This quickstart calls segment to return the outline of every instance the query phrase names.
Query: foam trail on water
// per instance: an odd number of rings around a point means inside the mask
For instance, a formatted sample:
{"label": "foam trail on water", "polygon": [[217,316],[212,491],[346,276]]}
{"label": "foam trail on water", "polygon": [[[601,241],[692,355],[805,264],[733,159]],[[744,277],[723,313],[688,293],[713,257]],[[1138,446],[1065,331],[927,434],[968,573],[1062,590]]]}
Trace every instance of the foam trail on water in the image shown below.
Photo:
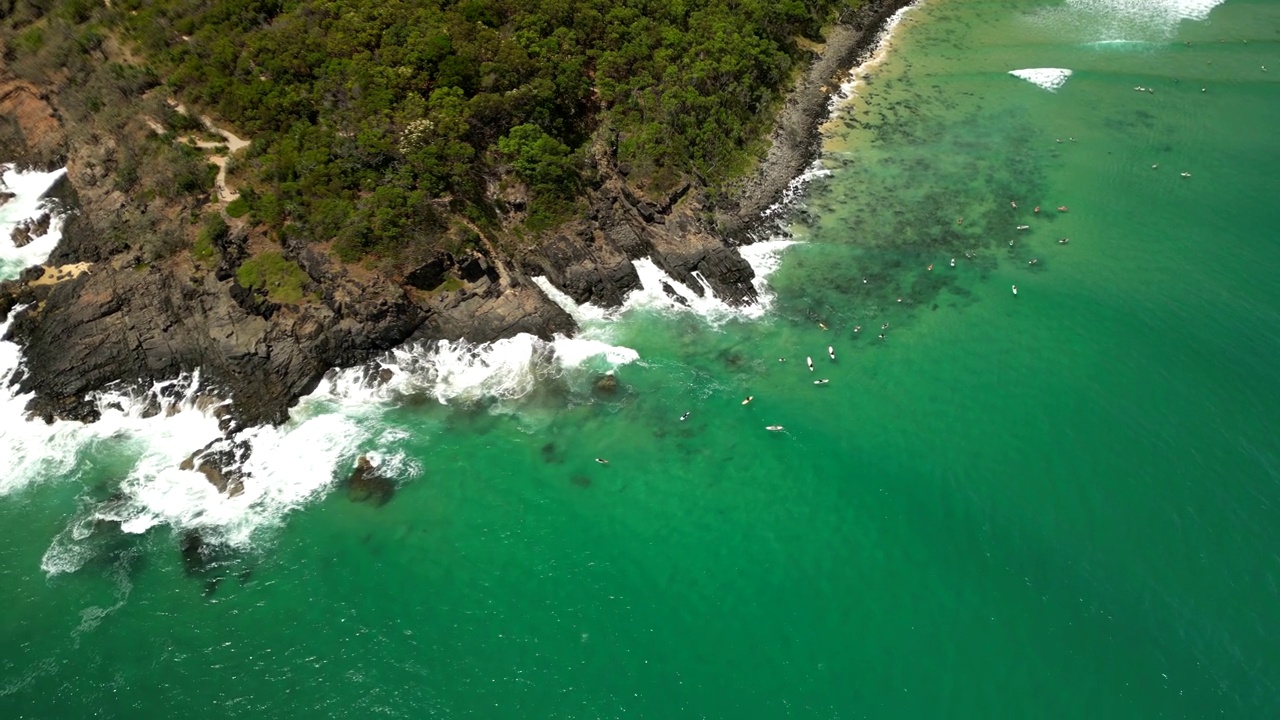
{"label": "foam trail on water", "polygon": [[1025,80],[1053,93],[1065,84],[1072,74],[1072,70],[1061,68],[1029,68],[1009,71],[1009,75]]}
{"label": "foam trail on water", "polygon": [[13,193],[14,197],[0,205],[0,279],[12,278],[26,267],[43,262],[56,246],[61,237],[62,216],[54,212],[51,218],[48,231],[20,249],[12,243],[11,233],[18,222],[36,217],[48,206],[42,196],[66,173],[65,168],[50,172],[16,172],[11,165],[0,165],[0,191]]}
{"label": "foam trail on water", "polygon": [[831,170],[825,167],[821,159],[817,159],[807,169],[798,176],[792,179],[784,189],[778,201],[769,206],[761,213],[761,217],[765,219],[775,217],[787,210],[803,195],[805,189],[813,180],[832,175]]}

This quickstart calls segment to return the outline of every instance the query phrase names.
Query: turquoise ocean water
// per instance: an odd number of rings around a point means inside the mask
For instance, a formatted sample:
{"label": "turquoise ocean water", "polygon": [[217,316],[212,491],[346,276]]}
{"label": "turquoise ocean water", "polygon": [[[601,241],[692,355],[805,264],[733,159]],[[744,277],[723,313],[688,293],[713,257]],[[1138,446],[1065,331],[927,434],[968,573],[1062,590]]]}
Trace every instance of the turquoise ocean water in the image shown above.
{"label": "turquoise ocean water", "polygon": [[[547,347],[529,341],[401,356],[394,391],[359,390],[344,375],[301,404],[293,424],[255,438],[260,485],[233,501],[212,497],[202,478],[173,467],[210,434],[211,420],[191,409],[165,421],[117,411],[96,428],[35,427],[15,421],[20,398],[0,397],[10,472],[0,483],[0,716],[18,718],[125,717],[754,718],[1265,718],[1280,715],[1280,210],[1280,2],[1256,0],[929,1],[906,14],[829,126],[823,168],[793,210],[792,245],[756,249],[774,299],[762,313],[683,312],[650,298],[609,319],[587,307],[584,340]],[[361,453],[375,453],[398,490],[383,507],[351,502],[340,483]],[[186,571],[177,544],[190,527],[225,547],[205,571]],[[1037,67],[1072,70],[1054,90],[1008,74]],[[620,385],[613,394],[592,387],[610,369]]]}

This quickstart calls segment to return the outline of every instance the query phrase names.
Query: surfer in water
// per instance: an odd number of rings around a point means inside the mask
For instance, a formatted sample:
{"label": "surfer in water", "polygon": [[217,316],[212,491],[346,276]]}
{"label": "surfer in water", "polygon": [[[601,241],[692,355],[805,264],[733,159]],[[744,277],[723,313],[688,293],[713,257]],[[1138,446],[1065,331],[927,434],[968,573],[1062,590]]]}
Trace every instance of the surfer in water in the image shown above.
{"label": "surfer in water", "polygon": [[1010,204],[1013,209],[1017,209],[1017,205],[1016,201],[1011,201]]}
{"label": "surfer in water", "polygon": [[1069,211],[1069,210],[1068,206],[1063,205],[1057,207],[1057,211],[1062,212],[1064,213]]}
{"label": "surfer in water", "polygon": [[814,364],[811,356],[806,356],[806,360],[808,368],[811,372],[814,371]]}
{"label": "surfer in water", "polygon": [[1059,244],[1065,244],[1069,243],[1069,238],[1064,237],[1059,239]]}
{"label": "surfer in water", "polygon": [[597,457],[596,459],[595,457],[595,462],[596,462],[603,465],[608,465],[609,461],[605,459]]}
{"label": "surfer in water", "polygon": [[691,411],[687,411],[681,415],[680,420],[680,421],[684,421],[688,419],[688,418],[691,414]]}
{"label": "surfer in water", "polygon": [[1018,290],[1016,285],[1012,285],[1012,292],[1015,297],[1018,294]]}
{"label": "surfer in water", "polygon": [[1038,259],[1033,258],[1028,261],[1029,266],[1030,265],[1035,265],[1038,263]]}
{"label": "surfer in water", "polygon": [[769,425],[764,429],[774,432],[779,432],[785,430],[784,426],[778,425]]}
{"label": "surfer in water", "polygon": [[950,267],[954,268],[956,266],[956,262],[955,258],[951,258],[950,261]]}
{"label": "surfer in water", "polygon": [[754,398],[754,396],[748,395],[747,397],[742,400],[741,404],[745,406],[746,405],[750,403]]}
{"label": "surfer in water", "polygon": [[826,385],[829,381],[829,379],[823,378],[825,379],[815,380],[813,384],[816,385]]}
{"label": "surfer in water", "polygon": [[836,355],[833,346],[828,346],[828,352],[830,359],[834,361],[836,359]]}
{"label": "surfer in water", "polygon": [[855,327],[853,331],[855,333],[860,333],[861,329],[861,328],[860,324],[859,326],[855,326]]}

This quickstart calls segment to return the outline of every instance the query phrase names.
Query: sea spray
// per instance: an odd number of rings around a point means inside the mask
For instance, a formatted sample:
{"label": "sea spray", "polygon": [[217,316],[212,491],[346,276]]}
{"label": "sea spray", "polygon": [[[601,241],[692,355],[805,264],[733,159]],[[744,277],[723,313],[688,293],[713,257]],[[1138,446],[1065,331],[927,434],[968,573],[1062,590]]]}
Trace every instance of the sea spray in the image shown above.
{"label": "sea spray", "polygon": [[[11,165],[0,165],[0,189],[14,196],[0,206],[0,280],[14,278],[23,268],[42,263],[54,249],[61,238],[62,214],[44,195],[65,173],[65,168],[50,172],[16,172]],[[21,248],[15,246],[11,238],[14,227],[20,222],[34,218],[43,212],[49,212],[51,216],[48,229]]]}
{"label": "sea spray", "polygon": [[739,246],[739,253],[754,270],[753,284],[757,294],[756,302],[736,306],[723,301],[716,295],[709,282],[698,272],[691,273],[702,291],[701,295],[686,284],[674,279],[648,257],[633,262],[641,286],[627,294],[620,308],[606,309],[587,303],[579,305],[542,275],[532,280],[579,324],[581,338],[607,342],[609,326],[630,311],[651,311],[696,314],[714,326],[733,319],[757,319],[769,310],[774,297],[768,288],[767,278],[780,267],[782,252],[797,241],[783,236]]}

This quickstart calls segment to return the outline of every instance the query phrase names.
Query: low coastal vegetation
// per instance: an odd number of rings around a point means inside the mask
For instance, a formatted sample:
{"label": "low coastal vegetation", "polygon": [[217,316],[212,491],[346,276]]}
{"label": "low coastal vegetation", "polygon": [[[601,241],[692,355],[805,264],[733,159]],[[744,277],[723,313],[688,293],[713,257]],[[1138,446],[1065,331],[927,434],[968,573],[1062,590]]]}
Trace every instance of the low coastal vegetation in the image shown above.
{"label": "low coastal vegetation", "polygon": [[283,304],[299,304],[311,299],[305,291],[309,278],[300,266],[277,251],[268,251],[257,254],[241,263],[236,273],[236,281],[241,287],[265,290],[269,300]]}
{"label": "low coastal vegetation", "polygon": [[[454,216],[484,228],[508,227],[535,236],[575,216],[583,192],[597,181],[595,147],[607,148],[632,187],[659,195],[692,178],[714,192],[756,163],[778,102],[823,28],[860,3],[855,0],[200,0],[0,0],[0,42],[15,69],[66,70],[71,83],[85,83],[84,112],[130,113],[153,89],[226,121],[253,141],[233,171],[242,196],[225,211],[311,242],[330,242],[344,260],[438,246]],[[173,137],[203,129],[198,121],[153,102],[149,108],[170,133],[151,138],[151,150],[128,150],[113,170],[120,190],[195,195],[211,191],[214,174],[200,152]]]}

